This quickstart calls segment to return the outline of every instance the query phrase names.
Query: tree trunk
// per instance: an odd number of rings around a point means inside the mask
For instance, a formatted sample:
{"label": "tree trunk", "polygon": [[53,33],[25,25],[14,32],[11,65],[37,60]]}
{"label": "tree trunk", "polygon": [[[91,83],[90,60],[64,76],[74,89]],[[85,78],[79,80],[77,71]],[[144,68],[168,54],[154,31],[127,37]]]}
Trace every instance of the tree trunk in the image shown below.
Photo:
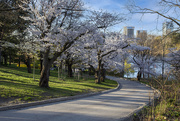
{"label": "tree trunk", "polygon": [[71,63],[70,59],[66,59],[67,72],[67,76],[69,77],[73,77],[72,66],[72,61]]}
{"label": "tree trunk", "polygon": [[89,63],[90,68],[89,66],[89,75],[94,75],[96,72],[95,68],[91,65]]}
{"label": "tree trunk", "polygon": [[51,70],[46,68],[46,66],[44,69],[44,66],[41,72],[41,76],[40,79],[39,86],[42,87],[48,88],[49,86],[49,70]]}
{"label": "tree trunk", "polygon": [[100,84],[101,82],[101,64],[102,60],[100,59],[98,59],[98,68],[97,75],[97,79],[95,83],[96,83]]}
{"label": "tree trunk", "polygon": [[62,76],[63,72],[63,61],[61,60],[60,65],[59,69],[60,67],[60,73],[62,79],[63,74]]}
{"label": "tree trunk", "polygon": [[51,59],[47,58],[49,57],[50,49],[50,47],[48,47],[46,51],[43,55],[43,59],[42,68],[39,84],[39,86],[42,87],[48,88],[49,86],[49,82],[50,68],[53,63],[57,58],[57,57],[61,55],[59,54],[53,55],[55,56]]}
{"label": "tree trunk", "polygon": [[0,44],[0,67],[2,63],[1,59],[2,57],[1,47],[2,48]]}
{"label": "tree trunk", "polygon": [[7,66],[7,64],[8,56],[6,54],[4,57],[4,65]]}
{"label": "tree trunk", "polygon": [[31,65],[30,64],[31,60],[29,56],[25,57],[25,55],[23,60],[24,64],[26,64],[28,73],[32,73]]}
{"label": "tree trunk", "polygon": [[101,82],[105,82],[106,70],[103,68],[104,64],[102,64],[101,67]]}
{"label": "tree trunk", "polygon": [[[42,87],[48,88],[49,86],[49,78],[50,68],[52,64],[54,61],[49,59],[48,56],[49,56],[50,48],[50,46],[44,54],[43,53],[43,58],[42,69],[40,79],[39,86]],[[57,57],[55,58],[54,59],[54,60],[58,58]]]}
{"label": "tree trunk", "polygon": [[141,76],[142,74],[143,80],[145,78],[144,67],[143,68],[141,72]]}
{"label": "tree trunk", "polygon": [[138,71],[137,78],[139,82],[141,78],[141,71],[142,70]]}
{"label": "tree trunk", "polygon": [[98,71],[95,71],[95,81],[99,80],[98,79]]}
{"label": "tree trunk", "polygon": [[119,75],[120,77],[124,77],[124,70],[122,70]]}
{"label": "tree trunk", "polygon": [[73,77],[72,66],[73,65],[69,62],[67,63],[68,69],[68,77]]}
{"label": "tree trunk", "polygon": [[124,72],[125,68],[125,59],[123,62],[123,68],[121,72],[120,73],[120,77],[123,77],[124,79],[125,70]]}
{"label": "tree trunk", "polygon": [[145,77],[145,73],[143,71],[143,80]]}
{"label": "tree trunk", "polygon": [[[148,65],[148,71],[149,73],[150,71],[150,67]],[[148,79],[149,79],[150,75],[148,72]]]}
{"label": "tree trunk", "polygon": [[48,88],[49,86],[49,75],[51,63],[50,64],[49,60],[44,58],[43,61],[41,75],[40,79],[39,86],[42,87]]}
{"label": "tree trunk", "polygon": [[[162,81],[164,81],[164,69],[165,71],[164,66],[165,68],[164,64],[164,60],[162,60]],[[164,54],[164,53],[163,52],[163,54]],[[164,58],[164,55],[163,56]]]}
{"label": "tree trunk", "polygon": [[[0,43],[0,67],[2,63],[2,43]],[[0,40],[4,39],[3,38],[3,34],[4,35],[2,27],[1,26],[0,33]]]}
{"label": "tree trunk", "polygon": [[88,71],[89,77],[91,74],[91,68],[89,66]]}
{"label": "tree trunk", "polygon": [[9,55],[9,65],[11,65],[11,61],[12,61],[11,55]]}
{"label": "tree trunk", "polygon": [[21,57],[19,55],[19,61],[18,64],[20,68]]}
{"label": "tree trunk", "polygon": [[40,73],[41,73],[43,66],[43,56],[41,51],[40,53]]}
{"label": "tree trunk", "polygon": [[30,63],[30,58],[29,55],[26,62],[28,73],[32,73],[32,71]]}

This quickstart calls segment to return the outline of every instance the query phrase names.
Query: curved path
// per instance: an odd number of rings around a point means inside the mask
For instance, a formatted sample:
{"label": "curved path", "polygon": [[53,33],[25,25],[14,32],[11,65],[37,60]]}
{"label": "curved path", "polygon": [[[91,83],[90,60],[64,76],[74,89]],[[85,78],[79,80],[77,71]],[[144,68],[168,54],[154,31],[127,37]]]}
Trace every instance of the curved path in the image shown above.
{"label": "curved path", "polygon": [[108,78],[115,80],[119,83],[121,84],[121,89],[117,89],[116,91],[106,93],[88,97],[84,98],[78,99],[47,104],[25,108],[17,110],[1,111],[0,114],[0,121],[116,121],[123,120],[136,110],[142,107],[147,103],[149,102],[149,97],[152,93],[154,91],[150,88],[137,82],[131,81],[126,80],[118,78],[108,76]]}

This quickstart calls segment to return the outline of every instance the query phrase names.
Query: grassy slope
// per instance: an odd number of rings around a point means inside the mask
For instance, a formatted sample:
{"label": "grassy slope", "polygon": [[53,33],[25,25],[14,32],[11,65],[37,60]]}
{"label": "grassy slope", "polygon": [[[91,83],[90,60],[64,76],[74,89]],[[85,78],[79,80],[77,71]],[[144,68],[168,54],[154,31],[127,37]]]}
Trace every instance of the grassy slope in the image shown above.
{"label": "grassy slope", "polygon": [[[159,85],[159,83],[153,79],[142,79],[140,82],[147,84],[153,87],[154,87],[160,91],[161,91],[161,96],[159,100],[156,100],[156,107],[151,106],[147,107],[143,110],[142,111],[139,115],[143,118],[144,121],[149,121],[154,119],[150,119],[154,116],[150,116],[154,113],[152,113],[152,109],[155,108],[155,120],[158,121],[180,121],[180,82],[178,81],[165,81],[165,83],[159,82],[162,83],[164,85],[163,88]],[[138,121],[140,120],[139,117],[135,116],[134,121]],[[136,81],[136,79],[132,79],[130,80]],[[144,114],[144,119],[143,117]]]}
{"label": "grassy slope", "polygon": [[39,70],[36,70],[36,72],[35,76],[36,80],[34,82],[33,78],[33,74],[28,74],[26,68],[9,67],[5,67],[1,66],[0,69],[0,98],[1,100],[0,105],[6,105],[1,101],[5,101],[9,103],[20,103],[24,102],[40,100],[52,98],[77,95],[92,92],[96,92],[108,89],[116,88],[117,84],[115,81],[107,80],[101,84],[95,84],[94,78],[84,79],[82,79],[78,81],[74,81],[74,79],[70,78],[66,78],[65,81],[61,80],[58,80],[57,75],[57,71],[51,71],[50,81],[49,84],[50,88],[47,89],[38,87],[38,83],[40,76]]}

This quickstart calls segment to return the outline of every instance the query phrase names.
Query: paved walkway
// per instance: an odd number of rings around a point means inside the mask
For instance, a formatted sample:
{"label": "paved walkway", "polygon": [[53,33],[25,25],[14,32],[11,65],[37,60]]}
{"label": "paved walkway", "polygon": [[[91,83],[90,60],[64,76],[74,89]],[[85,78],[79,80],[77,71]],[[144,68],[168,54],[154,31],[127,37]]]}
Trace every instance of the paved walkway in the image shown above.
{"label": "paved walkway", "polygon": [[84,98],[66,101],[59,102],[57,103],[53,103],[25,108],[17,110],[1,111],[0,114],[0,121],[116,121],[123,120],[128,116],[134,111],[143,106],[150,101],[149,100],[150,93],[152,93],[152,89],[141,84],[140,83],[126,80],[113,77],[109,77],[107,78],[113,79],[121,83],[121,89],[115,90],[117,91],[102,94]]}

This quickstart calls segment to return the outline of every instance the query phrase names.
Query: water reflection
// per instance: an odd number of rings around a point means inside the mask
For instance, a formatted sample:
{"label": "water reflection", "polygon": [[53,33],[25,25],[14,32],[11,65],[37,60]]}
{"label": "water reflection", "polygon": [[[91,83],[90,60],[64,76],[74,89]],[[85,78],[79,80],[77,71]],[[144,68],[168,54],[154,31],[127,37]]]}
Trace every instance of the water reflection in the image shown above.
{"label": "water reflection", "polygon": [[[159,63],[155,63],[155,65],[150,67],[150,70],[157,75],[155,76],[157,77],[162,75],[162,63],[158,62]],[[169,64],[167,63],[165,63],[164,66],[164,73],[165,77],[168,76],[171,78],[174,78],[168,74],[171,72],[169,71],[172,70],[173,67]],[[137,76],[137,74],[139,70],[138,68],[134,68],[135,73],[134,71],[134,73],[125,74],[124,77],[129,78],[136,78]],[[148,74],[145,74],[145,77],[148,77]],[[149,76],[152,77],[152,75]]]}

